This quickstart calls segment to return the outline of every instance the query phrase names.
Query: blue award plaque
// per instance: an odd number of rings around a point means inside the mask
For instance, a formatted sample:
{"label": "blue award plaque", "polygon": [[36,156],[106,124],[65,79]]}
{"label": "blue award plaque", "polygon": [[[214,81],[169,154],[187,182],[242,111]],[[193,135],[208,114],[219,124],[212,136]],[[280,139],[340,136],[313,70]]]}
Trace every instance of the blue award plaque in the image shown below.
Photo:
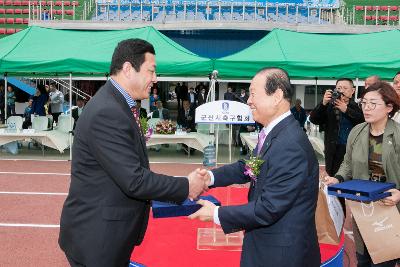
{"label": "blue award plaque", "polygon": [[328,194],[352,200],[361,201],[367,201],[365,202],[376,201],[382,199],[391,195],[390,192],[384,192],[397,186],[393,183],[385,183],[359,179],[354,179],[347,181],[334,185],[328,186]]}
{"label": "blue award plaque", "polygon": [[[197,204],[196,201],[192,201],[187,198],[184,203],[180,205],[173,203],[154,201],[152,201],[152,209],[154,218],[166,218],[171,217],[186,216],[190,215],[194,213],[201,208],[201,205]],[[214,197],[209,195],[207,196],[200,196],[200,199],[207,200],[220,207],[221,203]]]}

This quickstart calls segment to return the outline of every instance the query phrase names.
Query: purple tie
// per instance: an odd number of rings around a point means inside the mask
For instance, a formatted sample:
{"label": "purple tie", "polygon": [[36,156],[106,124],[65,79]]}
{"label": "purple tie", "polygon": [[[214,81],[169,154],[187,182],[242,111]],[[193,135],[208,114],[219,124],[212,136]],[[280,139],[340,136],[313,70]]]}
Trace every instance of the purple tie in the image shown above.
{"label": "purple tie", "polygon": [[258,142],[257,147],[257,155],[259,155],[261,150],[263,146],[263,144],[265,140],[266,135],[264,130],[262,129],[259,134]]}

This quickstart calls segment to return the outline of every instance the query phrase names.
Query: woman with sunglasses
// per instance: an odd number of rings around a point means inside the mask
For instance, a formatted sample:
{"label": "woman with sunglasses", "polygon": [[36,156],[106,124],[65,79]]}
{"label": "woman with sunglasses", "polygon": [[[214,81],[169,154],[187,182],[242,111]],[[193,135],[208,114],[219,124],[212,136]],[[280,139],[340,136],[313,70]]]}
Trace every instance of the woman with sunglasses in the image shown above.
{"label": "woman with sunglasses", "polygon": [[[400,125],[390,118],[399,110],[400,99],[391,85],[385,82],[377,82],[369,87],[364,93],[360,103],[365,119],[365,123],[362,123],[353,128],[348,138],[345,156],[339,170],[334,177],[325,177],[325,183],[329,185],[341,182],[354,178],[361,179],[367,179],[379,182],[391,182],[396,184],[396,189],[390,189],[391,195],[381,200],[382,204],[390,206],[397,205],[398,210],[400,206]],[[395,267],[397,260],[393,260],[374,265],[359,232],[353,220],[353,228],[358,263],[357,267]]]}

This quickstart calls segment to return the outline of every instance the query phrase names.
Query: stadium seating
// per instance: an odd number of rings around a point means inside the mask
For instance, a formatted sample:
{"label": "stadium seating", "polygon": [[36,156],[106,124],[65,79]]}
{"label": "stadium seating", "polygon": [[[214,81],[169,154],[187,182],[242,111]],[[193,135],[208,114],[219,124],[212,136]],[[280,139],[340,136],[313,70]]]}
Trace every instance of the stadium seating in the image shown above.
{"label": "stadium seating", "polygon": [[293,0],[295,1],[287,1],[274,4],[270,3],[265,7],[265,2],[248,2],[244,4],[242,1],[232,2],[208,2],[208,4],[191,2],[189,1],[184,4],[145,4],[141,5],[137,4],[122,4],[120,7],[120,13],[118,16],[118,6],[113,4],[98,4],[97,14],[92,17],[92,20],[107,21],[153,21],[158,23],[162,23],[166,21],[181,21],[185,20],[194,21],[251,21],[266,22],[266,21],[286,23],[302,23],[325,24],[330,22],[319,17],[322,6],[304,5],[304,2],[321,2],[330,3],[330,6],[325,6],[325,12],[335,11],[332,4],[338,2],[334,0],[312,1]]}

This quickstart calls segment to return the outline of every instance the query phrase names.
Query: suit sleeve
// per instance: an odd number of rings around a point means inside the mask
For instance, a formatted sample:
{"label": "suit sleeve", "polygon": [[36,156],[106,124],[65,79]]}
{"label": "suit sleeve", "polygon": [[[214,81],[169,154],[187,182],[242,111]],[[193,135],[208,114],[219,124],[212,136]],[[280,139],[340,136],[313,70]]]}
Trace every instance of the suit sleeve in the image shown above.
{"label": "suit sleeve", "polygon": [[126,195],[135,198],[143,200],[154,200],[180,202],[185,200],[188,195],[188,179],[185,177],[178,178],[154,173],[142,166],[138,151],[141,151],[140,137],[136,130],[131,127],[131,123],[126,121],[126,116],[112,112],[106,109],[102,109],[101,114],[97,114],[92,117],[91,124],[88,128],[88,145],[95,158],[102,167]]}
{"label": "suit sleeve", "polygon": [[212,187],[221,187],[228,186],[232,184],[243,184],[249,182],[250,180],[248,176],[244,175],[244,170],[245,162],[241,160],[238,161],[238,162],[228,165],[212,170],[212,172],[214,175],[215,180],[214,181],[214,186]]}
{"label": "suit sleeve", "polygon": [[230,233],[242,230],[248,231],[257,228],[272,225],[288,212],[292,207],[306,182],[306,177],[309,177],[307,155],[300,145],[292,143],[289,145],[280,143],[275,143],[268,154],[274,156],[270,157],[270,161],[267,165],[268,169],[265,175],[268,177],[262,177],[266,181],[258,198],[244,205],[220,207],[218,215],[224,232]]}
{"label": "suit sleeve", "polygon": [[310,120],[313,124],[320,125],[325,123],[326,122],[327,110],[327,106],[329,105],[323,105],[322,102],[319,104],[311,111],[310,116]]}

